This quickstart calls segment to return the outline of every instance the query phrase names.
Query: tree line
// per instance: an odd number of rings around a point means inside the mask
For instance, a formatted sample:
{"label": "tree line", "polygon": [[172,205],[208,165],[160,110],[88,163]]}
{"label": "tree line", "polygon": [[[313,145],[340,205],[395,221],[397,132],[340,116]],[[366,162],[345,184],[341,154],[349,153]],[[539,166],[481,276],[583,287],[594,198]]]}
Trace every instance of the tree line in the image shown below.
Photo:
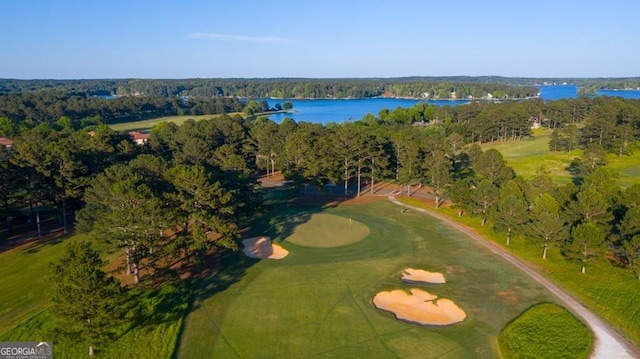
{"label": "tree line", "polygon": [[137,95],[167,98],[178,98],[182,97],[199,98],[225,97],[260,98],[365,98],[383,96],[440,99],[470,98],[481,99],[491,94],[498,98],[520,99],[538,96],[538,88],[531,86],[523,86],[484,81],[475,81],[465,77],[408,77],[404,78],[334,79],[283,78],[259,79],[130,79],[108,80],[18,80],[0,79],[0,93],[47,92],[51,91],[96,96],[130,96]]}
{"label": "tree line", "polygon": [[613,255],[615,265],[627,266],[640,277],[640,228],[637,210],[640,196],[640,184],[623,190],[616,184],[615,175],[601,163],[592,164],[588,150],[576,160],[573,182],[562,186],[554,184],[545,169],[541,167],[534,178],[527,180],[516,176],[498,151],[491,149],[483,152],[478,144],[469,144],[459,132],[450,132],[446,125],[423,127],[390,125],[372,126],[360,122],[326,126],[285,121],[278,125],[268,120],[260,120],[253,125],[252,132],[257,141],[259,165],[267,174],[281,168],[287,177],[300,185],[311,184],[343,183],[345,194],[349,192],[357,196],[367,192],[374,193],[376,183],[390,180],[405,185],[408,193],[424,185],[433,197],[436,207],[449,198],[462,213],[472,213],[478,215],[483,226],[490,218],[497,230],[504,231],[508,245],[514,232],[523,235],[529,243],[542,246],[542,257],[546,258],[547,248],[558,245],[568,260],[580,260],[583,272],[591,261],[604,259],[607,252]]}
{"label": "tree line", "polygon": [[11,137],[17,132],[19,127],[30,128],[42,123],[54,124],[62,118],[68,118],[74,127],[78,128],[103,123],[111,124],[166,116],[219,114],[233,112],[240,112],[244,109],[245,103],[235,98],[167,98],[159,96],[127,96],[110,99],[93,96],[86,94],[76,94],[69,92],[47,91],[36,91],[32,92],[0,94],[0,119],[4,119],[0,127],[0,136]]}

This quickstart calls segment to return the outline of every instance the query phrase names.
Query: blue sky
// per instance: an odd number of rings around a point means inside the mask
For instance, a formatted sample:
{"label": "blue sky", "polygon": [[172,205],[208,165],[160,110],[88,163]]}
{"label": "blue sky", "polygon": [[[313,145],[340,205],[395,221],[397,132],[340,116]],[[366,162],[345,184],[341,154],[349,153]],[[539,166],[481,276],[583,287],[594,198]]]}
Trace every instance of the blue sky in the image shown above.
{"label": "blue sky", "polygon": [[48,78],[65,79],[106,78],[317,77],[387,77],[410,76],[489,75],[531,77],[617,77],[640,76],[640,20],[640,2],[624,0],[454,1],[371,0],[367,1],[330,0],[314,1],[234,1],[94,0],[2,0],[0,4],[2,27],[0,34],[0,78]]}

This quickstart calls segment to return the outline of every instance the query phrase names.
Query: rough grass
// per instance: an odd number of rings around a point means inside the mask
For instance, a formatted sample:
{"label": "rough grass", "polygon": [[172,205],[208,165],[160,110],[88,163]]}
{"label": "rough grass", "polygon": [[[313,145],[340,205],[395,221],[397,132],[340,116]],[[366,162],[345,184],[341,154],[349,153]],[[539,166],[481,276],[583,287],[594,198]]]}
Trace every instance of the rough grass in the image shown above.
{"label": "rough grass", "polygon": [[[161,122],[173,122],[177,124],[177,125],[181,125],[185,122],[191,119],[197,121],[205,119],[211,119],[222,115],[185,115],[183,116],[170,116],[151,119],[139,121],[135,121],[123,123],[113,124],[109,125],[109,127],[116,131],[132,131],[136,130],[138,131],[151,129],[152,127]],[[229,113],[228,115],[240,114],[238,113]]]}
{"label": "rough grass", "polygon": [[360,222],[351,218],[342,217],[328,214],[318,213],[312,215],[309,221],[296,227],[291,235],[285,239],[286,241],[297,245],[306,247],[325,248],[337,247],[355,243],[363,239],[368,235],[370,231],[368,227]]}
{"label": "rough grass", "polygon": [[[419,213],[409,211],[402,213],[387,200],[361,205],[340,206],[333,208],[308,207],[277,210],[270,221],[251,225],[256,234],[267,234],[291,253],[283,260],[251,260],[236,256],[223,258],[221,272],[201,284],[182,332],[178,354],[178,358],[216,357],[227,358],[250,358],[315,357],[332,358],[355,357],[396,358],[495,358],[498,354],[496,345],[498,333],[510,321],[534,303],[552,300],[551,296],[537,283],[462,235]],[[392,314],[373,307],[372,298],[378,291],[420,287],[457,303],[468,315],[465,322],[447,327],[420,326],[399,321]],[[299,224],[306,223],[318,212],[356,220],[369,227],[370,233],[364,240],[345,246],[330,248],[311,248],[294,245],[286,240]],[[408,267],[443,272],[448,282],[442,285],[412,285],[400,281],[401,272]]]}
{"label": "rough grass", "polygon": [[540,246],[528,243],[522,236],[517,236],[512,239],[510,247],[505,245],[506,234],[499,232],[495,232],[490,220],[484,227],[480,225],[481,221],[480,217],[467,215],[458,218],[456,210],[442,207],[437,209],[421,200],[410,198],[406,198],[402,201],[418,207],[427,207],[475,230],[484,237],[493,241],[522,259],[539,272],[568,291],[588,308],[615,327],[626,337],[637,345],[640,345],[640,327],[637,323],[640,319],[640,283],[630,270],[611,264],[603,258],[587,266],[585,274],[580,273],[581,263],[566,260],[557,247],[551,247],[548,252],[546,260],[541,259],[542,250]]}
{"label": "rough grass", "polygon": [[[532,178],[540,167],[544,166],[555,183],[565,184],[571,181],[571,175],[568,168],[574,158],[582,156],[582,150],[575,150],[570,153],[562,152],[550,152],[548,144],[551,131],[544,129],[536,129],[533,133],[533,137],[524,139],[520,141],[496,142],[482,145],[483,150],[493,148],[501,152],[508,165],[514,169],[517,174],[522,176],[526,179]],[[624,188],[636,183],[640,183],[640,148],[637,144],[632,146],[632,154],[619,157],[614,154],[607,154],[608,168],[619,173],[619,184]]]}
{"label": "rough grass", "polygon": [[564,308],[552,303],[542,303],[532,307],[506,326],[500,334],[498,340],[500,351],[502,357],[515,359],[534,358],[587,358],[593,349],[592,336],[587,327]]}

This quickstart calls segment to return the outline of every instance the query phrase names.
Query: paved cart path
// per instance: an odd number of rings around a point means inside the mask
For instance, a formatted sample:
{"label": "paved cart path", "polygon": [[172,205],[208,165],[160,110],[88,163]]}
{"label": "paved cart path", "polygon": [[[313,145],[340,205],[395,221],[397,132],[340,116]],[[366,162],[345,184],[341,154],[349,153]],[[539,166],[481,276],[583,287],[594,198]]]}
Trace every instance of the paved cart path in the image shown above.
{"label": "paved cart path", "polygon": [[496,244],[483,238],[478,234],[448,218],[435,212],[421,208],[415,207],[402,203],[401,204],[392,193],[388,195],[388,199],[395,204],[418,211],[440,220],[448,226],[457,230],[465,234],[480,244],[487,248],[493,253],[501,257],[531,277],[551,292],[570,310],[577,316],[579,316],[590,328],[594,334],[595,340],[592,358],[601,359],[631,359],[636,358],[640,359],[640,350],[635,347],[599,318],[580,303],[565,291],[545,278],[518,259]]}

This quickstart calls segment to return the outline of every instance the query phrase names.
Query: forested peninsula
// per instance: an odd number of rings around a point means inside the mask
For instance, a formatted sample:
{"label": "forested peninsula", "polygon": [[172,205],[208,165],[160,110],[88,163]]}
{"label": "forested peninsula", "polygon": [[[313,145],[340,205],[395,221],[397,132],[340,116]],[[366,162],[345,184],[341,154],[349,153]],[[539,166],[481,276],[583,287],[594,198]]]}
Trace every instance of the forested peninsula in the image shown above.
{"label": "forested peninsula", "polygon": [[166,98],[185,97],[209,98],[216,97],[267,98],[349,98],[394,97],[436,99],[485,99],[489,98],[510,99],[532,98],[538,96],[538,89],[533,86],[522,86],[517,84],[499,83],[488,78],[484,81],[479,79],[461,77],[439,78],[410,77],[406,78],[332,79],[286,78],[254,79],[182,79],[178,80],[158,79],[79,80],[0,80],[0,93],[23,93],[29,91],[53,91],[78,95],[105,97],[122,96],[158,96]]}
{"label": "forested peninsula", "polygon": [[267,98],[356,98],[391,97],[437,99],[518,99],[538,97],[537,85],[570,83],[580,87],[587,87],[599,89],[640,89],[640,78],[525,78],[490,76],[449,76],[444,77],[361,78],[327,79],[305,78],[290,78],[236,79],[229,78],[209,79],[106,79],[84,80],[34,80],[0,79],[0,94],[51,91],[76,95],[109,98],[120,96],[145,96],[169,98],[184,97],[197,98],[216,97]]}

